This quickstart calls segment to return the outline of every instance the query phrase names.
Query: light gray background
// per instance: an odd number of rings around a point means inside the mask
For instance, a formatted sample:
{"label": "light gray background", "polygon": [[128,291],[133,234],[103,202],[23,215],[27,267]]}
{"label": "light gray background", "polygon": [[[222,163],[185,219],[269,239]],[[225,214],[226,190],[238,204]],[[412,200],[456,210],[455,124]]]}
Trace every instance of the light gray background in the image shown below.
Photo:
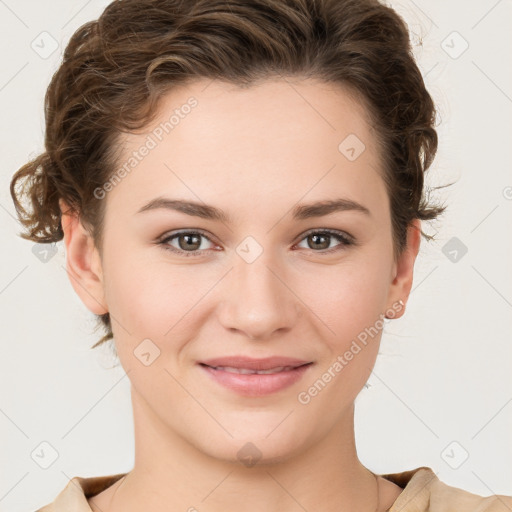
{"label": "light gray background", "polygon": [[[512,312],[512,229],[511,116],[512,108],[511,33],[512,8],[510,0],[450,1],[403,0],[389,3],[408,21],[420,67],[439,110],[439,151],[427,182],[432,186],[458,180],[438,196],[450,205],[442,221],[423,227],[428,233],[437,233],[437,242],[422,241],[413,287],[405,317],[387,324],[375,370],[356,402],[356,432],[358,452],[363,463],[380,474],[430,465],[442,481],[481,495],[512,494],[512,342],[510,332]],[[8,188],[13,172],[43,149],[43,96],[71,34],[83,23],[99,16],[108,0],[0,1],[0,35],[2,46],[0,85],[2,160],[0,178],[0,224],[2,243],[0,274],[0,305],[2,328],[0,375],[0,511],[25,512],[52,501],[72,476],[96,476],[129,471],[133,463],[133,430],[128,378],[120,367],[108,371],[109,353],[103,349],[89,350],[102,333],[93,331],[94,319],[74,293],[64,269],[65,257],[62,241],[57,245],[58,253],[45,264],[32,253],[33,243],[17,237],[18,228]],[[464,243],[468,252],[454,262],[447,255],[446,243]],[[46,31],[58,42],[58,49],[44,59],[30,44],[51,49]],[[46,470],[39,465],[51,462],[51,450],[43,442],[50,443],[59,456]],[[465,40],[470,46],[461,54]]]}

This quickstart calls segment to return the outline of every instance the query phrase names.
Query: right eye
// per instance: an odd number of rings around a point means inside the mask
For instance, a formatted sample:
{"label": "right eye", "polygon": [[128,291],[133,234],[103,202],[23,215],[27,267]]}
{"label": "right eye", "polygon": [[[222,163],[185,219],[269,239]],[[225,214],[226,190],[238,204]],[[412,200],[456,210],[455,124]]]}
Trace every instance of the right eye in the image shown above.
{"label": "right eye", "polygon": [[[206,235],[199,231],[181,231],[169,235],[159,241],[158,244],[162,246],[165,250],[169,250],[185,257],[198,256],[210,249],[201,248],[203,245],[201,238],[205,239],[212,243],[210,239]],[[170,244],[171,241],[176,241],[179,247],[175,247]]]}

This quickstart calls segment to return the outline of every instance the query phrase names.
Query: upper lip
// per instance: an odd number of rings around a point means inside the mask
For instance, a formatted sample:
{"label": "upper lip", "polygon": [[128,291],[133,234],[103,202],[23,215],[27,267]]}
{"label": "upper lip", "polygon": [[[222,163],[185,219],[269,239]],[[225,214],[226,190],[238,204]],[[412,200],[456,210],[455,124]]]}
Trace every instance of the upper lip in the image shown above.
{"label": "upper lip", "polygon": [[228,367],[253,370],[267,370],[282,367],[296,367],[313,362],[289,357],[274,356],[265,358],[251,358],[246,356],[236,355],[199,361],[198,363],[213,367]]}

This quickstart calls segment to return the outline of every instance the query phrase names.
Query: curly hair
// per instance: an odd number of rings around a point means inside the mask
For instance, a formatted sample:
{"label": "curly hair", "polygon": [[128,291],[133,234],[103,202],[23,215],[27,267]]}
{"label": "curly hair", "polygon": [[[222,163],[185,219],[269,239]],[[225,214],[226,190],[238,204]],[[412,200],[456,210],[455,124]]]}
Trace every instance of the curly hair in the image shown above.
{"label": "curly hair", "polygon": [[[133,132],[153,121],[162,96],[174,87],[201,78],[217,79],[245,87],[270,77],[285,76],[318,79],[341,86],[358,98],[373,126],[382,152],[382,172],[390,202],[395,257],[406,248],[408,226],[413,219],[433,220],[447,207],[429,203],[425,197],[424,174],[430,166],[437,151],[436,110],[413,56],[407,26],[393,9],[374,0],[160,0],[116,0],[107,6],[99,18],[84,24],[75,31],[65,49],[62,62],[52,78],[45,95],[45,151],[19,169],[12,178],[10,189],[18,216],[25,230],[20,236],[43,244],[63,240],[59,199],[63,199],[87,228],[101,254],[105,202],[93,193],[113,175],[119,158],[117,141],[122,132]],[[91,349],[113,338],[109,314],[98,315],[98,326],[103,325],[106,333]],[[21,204],[24,197],[29,203],[27,209]],[[428,239],[434,238],[420,231]]]}

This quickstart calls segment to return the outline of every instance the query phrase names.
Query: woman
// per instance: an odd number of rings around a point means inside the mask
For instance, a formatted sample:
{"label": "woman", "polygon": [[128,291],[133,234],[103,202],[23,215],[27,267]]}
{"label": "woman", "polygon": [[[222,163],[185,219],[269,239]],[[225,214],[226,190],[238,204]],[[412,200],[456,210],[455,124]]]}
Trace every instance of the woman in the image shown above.
{"label": "woman", "polygon": [[[424,176],[436,153],[435,107],[410,52],[407,27],[394,11],[374,0],[196,1],[118,0],[109,5],[100,18],[81,27],[68,43],[62,64],[49,85],[46,100],[46,151],[19,170],[11,182],[11,193],[28,239],[46,243],[64,239],[71,285],[89,310],[98,316],[107,333],[95,346],[113,340],[121,363],[131,382],[135,432],[135,465],[131,472],[91,478],[75,477],[56,499],[39,511],[131,512],[137,510],[245,510],[386,511],[511,510],[512,497],[496,495],[485,498],[444,484],[425,466],[394,474],[376,475],[358,460],[354,436],[354,402],[374,367],[384,323],[404,314],[422,234],[421,221],[435,219],[445,208],[425,201]],[[32,200],[30,212],[21,205],[23,195]]]}

